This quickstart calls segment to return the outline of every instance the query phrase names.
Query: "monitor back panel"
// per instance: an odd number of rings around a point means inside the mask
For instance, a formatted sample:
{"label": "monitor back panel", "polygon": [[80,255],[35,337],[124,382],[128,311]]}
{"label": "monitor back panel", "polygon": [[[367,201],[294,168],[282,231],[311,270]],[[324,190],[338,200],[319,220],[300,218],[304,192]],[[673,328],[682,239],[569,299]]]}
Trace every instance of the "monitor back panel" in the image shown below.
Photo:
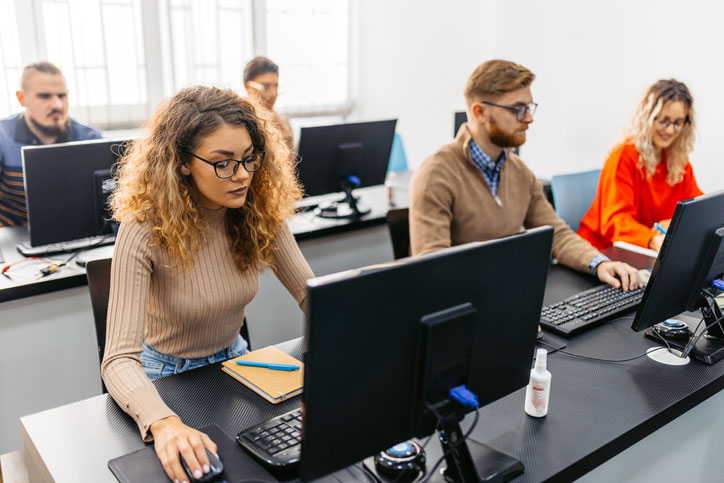
{"label": "monitor back panel", "polygon": [[687,310],[693,310],[695,298],[690,295],[703,287],[695,287],[708,247],[717,229],[724,226],[724,190],[678,203],[662,248],[656,260],[642,300],[632,326],[634,330],[641,330]]}
{"label": "monitor back panel", "polygon": [[457,136],[458,131],[459,131],[461,126],[466,122],[467,122],[467,114],[464,110],[460,112],[455,112],[454,117],[454,127],[453,138]]}
{"label": "monitor back panel", "polygon": [[358,167],[356,175],[360,178],[362,187],[384,184],[395,132],[396,120],[379,121],[302,128],[299,149],[300,160],[297,166],[300,180],[304,187],[305,196],[315,196],[342,191],[340,187],[338,147],[344,144],[362,142],[362,162]]}
{"label": "monitor back panel", "polygon": [[31,247],[79,239],[97,235],[95,183],[97,178],[96,172],[110,169],[117,160],[117,156],[125,141],[117,140],[101,140],[77,142],[57,145],[25,147],[22,151],[28,215],[28,221]]}
{"label": "monitor back panel", "polygon": [[330,465],[341,462],[351,463],[411,437],[414,431],[421,317],[461,304],[470,303],[478,310],[472,367],[468,386],[484,405],[524,386],[528,381],[550,256],[552,228],[544,227],[505,239],[457,247],[420,258],[404,259],[398,266],[366,272],[308,288],[304,402],[305,407],[301,470],[303,478],[314,478],[334,469]]}

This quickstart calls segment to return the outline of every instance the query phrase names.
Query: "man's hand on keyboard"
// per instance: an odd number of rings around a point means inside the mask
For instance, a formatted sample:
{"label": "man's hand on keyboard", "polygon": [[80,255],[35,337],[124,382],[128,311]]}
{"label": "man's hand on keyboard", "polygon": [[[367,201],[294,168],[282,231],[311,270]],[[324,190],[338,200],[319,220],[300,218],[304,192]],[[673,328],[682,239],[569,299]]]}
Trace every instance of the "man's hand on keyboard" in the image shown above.
{"label": "man's hand on keyboard", "polygon": [[637,269],[623,262],[611,261],[606,261],[601,263],[597,267],[597,275],[600,281],[617,288],[622,287],[624,291],[636,289],[642,287],[643,285]]}

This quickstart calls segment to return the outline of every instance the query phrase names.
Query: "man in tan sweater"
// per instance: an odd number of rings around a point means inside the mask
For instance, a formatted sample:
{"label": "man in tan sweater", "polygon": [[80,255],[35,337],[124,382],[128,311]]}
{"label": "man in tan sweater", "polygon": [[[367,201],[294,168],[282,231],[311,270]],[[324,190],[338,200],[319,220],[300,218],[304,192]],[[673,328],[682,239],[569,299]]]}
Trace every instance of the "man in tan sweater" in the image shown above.
{"label": "man in tan sweater", "polygon": [[480,241],[512,235],[525,228],[549,225],[555,229],[552,254],[560,263],[577,270],[594,273],[601,281],[626,290],[641,287],[641,281],[636,269],[624,263],[611,261],[577,235],[559,218],[545,197],[540,184],[533,173],[511,149],[523,144],[536,107],[532,100],[530,86],[535,77],[527,68],[507,61],[493,60],[480,65],[469,78],[465,90],[468,122],[462,126],[453,142],[444,146],[422,163],[413,176],[410,193],[410,233],[412,254],[416,255],[473,241]]}

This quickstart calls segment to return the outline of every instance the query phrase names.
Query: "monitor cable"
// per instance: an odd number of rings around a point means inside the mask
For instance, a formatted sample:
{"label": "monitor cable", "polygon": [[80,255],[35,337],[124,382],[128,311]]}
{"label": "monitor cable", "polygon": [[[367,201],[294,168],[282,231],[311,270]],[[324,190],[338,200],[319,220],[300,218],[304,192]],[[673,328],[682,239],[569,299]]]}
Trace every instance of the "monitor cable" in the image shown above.
{"label": "monitor cable", "polygon": [[[445,459],[448,456],[461,444],[467,441],[468,438],[475,428],[479,420],[479,407],[475,411],[475,416],[472,425],[464,435],[464,437],[456,442],[440,457],[427,475],[420,483],[427,483],[440,465]],[[438,420],[438,424],[443,420],[442,416],[430,405],[426,403],[427,408],[433,413]]]}
{"label": "monitor cable", "polygon": [[[646,356],[652,352],[659,350],[666,350],[673,354],[672,350],[668,342],[661,335],[654,331],[655,334],[665,343],[666,347],[656,347],[646,352],[632,357],[621,359],[609,359],[596,357],[573,353],[562,349],[558,349],[558,352],[569,356],[594,361],[612,363],[622,363],[632,361]],[[556,349],[558,348],[539,339],[538,343],[545,346]],[[622,317],[615,320],[629,319],[633,319],[633,317]]]}
{"label": "monitor cable", "polygon": [[[718,318],[708,325],[695,337],[692,336],[682,352],[682,357],[686,357],[694,348],[702,336],[704,336],[710,328],[724,321],[724,318]],[[702,319],[696,327],[695,334],[704,319]]]}

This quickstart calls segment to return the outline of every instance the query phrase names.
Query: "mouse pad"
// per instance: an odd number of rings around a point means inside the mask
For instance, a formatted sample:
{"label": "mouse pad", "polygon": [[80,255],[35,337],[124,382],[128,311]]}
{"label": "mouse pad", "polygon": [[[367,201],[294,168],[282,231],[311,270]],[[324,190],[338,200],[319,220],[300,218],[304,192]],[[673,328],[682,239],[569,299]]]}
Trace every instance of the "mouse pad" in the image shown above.
{"label": "mouse pad", "polygon": [[[224,473],[214,481],[233,483],[247,480],[273,482],[278,481],[254,460],[217,426],[213,424],[199,429],[205,433],[217,444],[219,456],[224,466]],[[152,445],[135,452],[110,460],[108,466],[118,480],[122,483],[168,483],[169,480],[156,455]]]}

